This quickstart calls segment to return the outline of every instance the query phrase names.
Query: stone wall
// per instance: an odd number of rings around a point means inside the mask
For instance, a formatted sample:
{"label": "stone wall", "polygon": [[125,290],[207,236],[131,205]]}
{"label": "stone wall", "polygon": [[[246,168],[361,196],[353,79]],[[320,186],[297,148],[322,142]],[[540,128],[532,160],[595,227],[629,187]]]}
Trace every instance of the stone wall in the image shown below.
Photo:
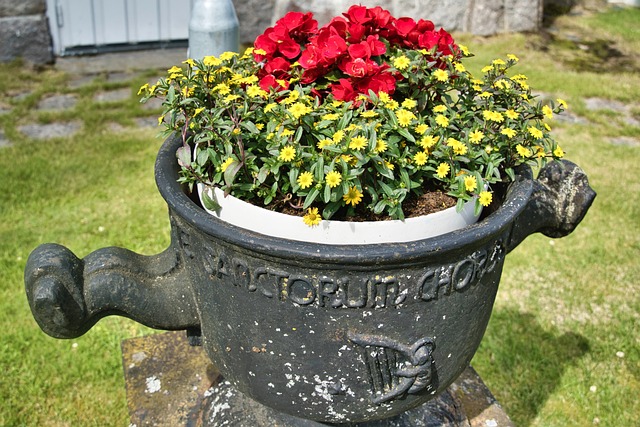
{"label": "stone wall", "polygon": [[489,35],[506,32],[517,32],[536,31],[541,27],[543,12],[543,0],[361,0],[356,2],[349,0],[234,0],[241,27],[241,42],[250,43],[267,27],[271,25],[288,11],[311,11],[319,22],[323,24],[333,17],[347,10],[352,4],[357,3],[367,6],[380,6],[389,10],[395,17],[408,16],[416,19],[421,18],[432,20],[437,27],[442,27],[449,31],[467,32],[478,35]]}
{"label": "stone wall", "polygon": [[46,0],[0,0],[0,62],[6,62],[21,57],[34,64],[45,64],[53,61],[51,36],[49,30],[48,21],[45,14],[46,8]]}

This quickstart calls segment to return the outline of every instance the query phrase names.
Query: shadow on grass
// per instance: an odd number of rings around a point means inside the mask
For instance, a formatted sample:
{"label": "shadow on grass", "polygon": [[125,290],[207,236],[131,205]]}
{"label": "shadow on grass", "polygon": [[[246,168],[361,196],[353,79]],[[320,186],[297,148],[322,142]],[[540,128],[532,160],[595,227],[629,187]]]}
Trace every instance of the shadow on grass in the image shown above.
{"label": "shadow on grass", "polygon": [[494,310],[486,335],[472,364],[481,375],[514,423],[519,426],[527,426],[531,424],[548,398],[558,386],[565,370],[590,350],[587,338],[574,333],[561,333],[556,328],[548,329],[540,325],[535,317],[531,314],[508,309]]}

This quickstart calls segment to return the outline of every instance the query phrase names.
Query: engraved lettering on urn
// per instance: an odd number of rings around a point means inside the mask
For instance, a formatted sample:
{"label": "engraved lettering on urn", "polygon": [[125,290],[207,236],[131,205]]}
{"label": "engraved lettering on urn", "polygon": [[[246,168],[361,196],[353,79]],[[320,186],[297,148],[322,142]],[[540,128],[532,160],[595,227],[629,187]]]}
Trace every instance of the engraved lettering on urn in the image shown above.
{"label": "engraved lettering on urn", "polygon": [[453,264],[443,266],[426,270],[424,274],[418,279],[416,297],[426,302],[435,300],[442,296],[447,296],[454,292],[463,292],[469,288],[480,284],[485,274],[493,272],[501,262],[505,255],[504,245],[501,241],[497,241],[491,250],[483,249],[474,252],[472,255]]}
{"label": "engraved lettering on urn", "polygon": [[350,341],[360,346],[360,357],[365,365],[371,390],[371,401],[377,405],[410,394],[435,391],[437,386],[434,375],[434,362],[432,354],[435,349],[435,340],[430,337],[424,337],[411,344],[407,345],[384,336],[361,334],[349,332],[348,337]]}
{"label": "engraved lettering on urn", "polygon": [[294,302],[300,305],[308,305],[312,303],[316,300],[316,290],[312,283],[307,280],[303,278],[289,278],[288,283],[288,297]]}

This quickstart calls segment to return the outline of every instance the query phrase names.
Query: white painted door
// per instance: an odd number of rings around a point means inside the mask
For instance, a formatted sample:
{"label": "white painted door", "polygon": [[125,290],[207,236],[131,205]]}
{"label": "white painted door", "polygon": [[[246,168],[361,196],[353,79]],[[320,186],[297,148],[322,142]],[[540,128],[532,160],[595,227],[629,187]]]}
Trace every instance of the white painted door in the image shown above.
{"label": "white painted door", "polygon": [[48,14],[55,55],[64,55],[162,46],[172,43],[182,42],[186,46],[191,7],[194,0],[47,0]]}

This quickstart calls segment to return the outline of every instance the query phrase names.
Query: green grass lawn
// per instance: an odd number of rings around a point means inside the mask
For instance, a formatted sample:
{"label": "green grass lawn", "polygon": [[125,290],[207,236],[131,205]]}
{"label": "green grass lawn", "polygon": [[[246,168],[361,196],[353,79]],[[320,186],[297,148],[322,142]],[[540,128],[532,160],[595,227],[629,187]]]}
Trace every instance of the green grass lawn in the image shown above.
{"label": "green grass lawn", "polygon": [[[557,18],[554,27],[582,38],[582,46],[534,34],[481,38],[463,35],[459,39],[478,55],[467,63],[476,70],[489,60],[514,52],[521,60],[515,71],[526,74],[532,87],[550,98],[564,98],[570,105],[570,113],[583,119],[583,123],[557,120],[552,126],[569,159],[582,166],[599,196],[585,219],[572,236],[556,240],[533,235],[508,256],[493,315],[481,347],[472,363],[518,426],[640,426],[640,182],[637,171],[640,160],[640,48],[640,9],[611,10],[607,12]],[[0,115],[0,130],[13,145],[0,148],[0,368],[0,426],[82,426],[129,425],[119,342],[151,331],[128,320],[114,317],[102,320],[89,333],[75,340],[55,340],[42,333],[33,320],[24,294],[23,273],[28,253],[41,243],[56,242],[65,245],[81,257],[104,246],[122,246],[144,254],[157,254],[169,244],[169,227],[166,205],[155,188],[153,173],[154,157],[161,143],[154,130],[136,127],[135,118],[154,115],[137,104],[136,88],[159,72],[151,70],[121,84],[100,77],[79,89],[69,85],[72,77],[50,68],[36,72],[18,64],[0,65],[0,108],[10,111]],[[40,141],[26,139],[18,130],[21,125],[59,120],[79,120],[83,127],[74,137]],[[39,100],[56,93],[76,94],[79,103],[68,112],[45,112],[34,109]],[[93,98],[97,92],[130,87],[129,100],[98,105]],[[590,97],[629,104],[626,112],[588,109]],[[605,40],[618,54],[605,58],[593,52],[596,40]]]}

